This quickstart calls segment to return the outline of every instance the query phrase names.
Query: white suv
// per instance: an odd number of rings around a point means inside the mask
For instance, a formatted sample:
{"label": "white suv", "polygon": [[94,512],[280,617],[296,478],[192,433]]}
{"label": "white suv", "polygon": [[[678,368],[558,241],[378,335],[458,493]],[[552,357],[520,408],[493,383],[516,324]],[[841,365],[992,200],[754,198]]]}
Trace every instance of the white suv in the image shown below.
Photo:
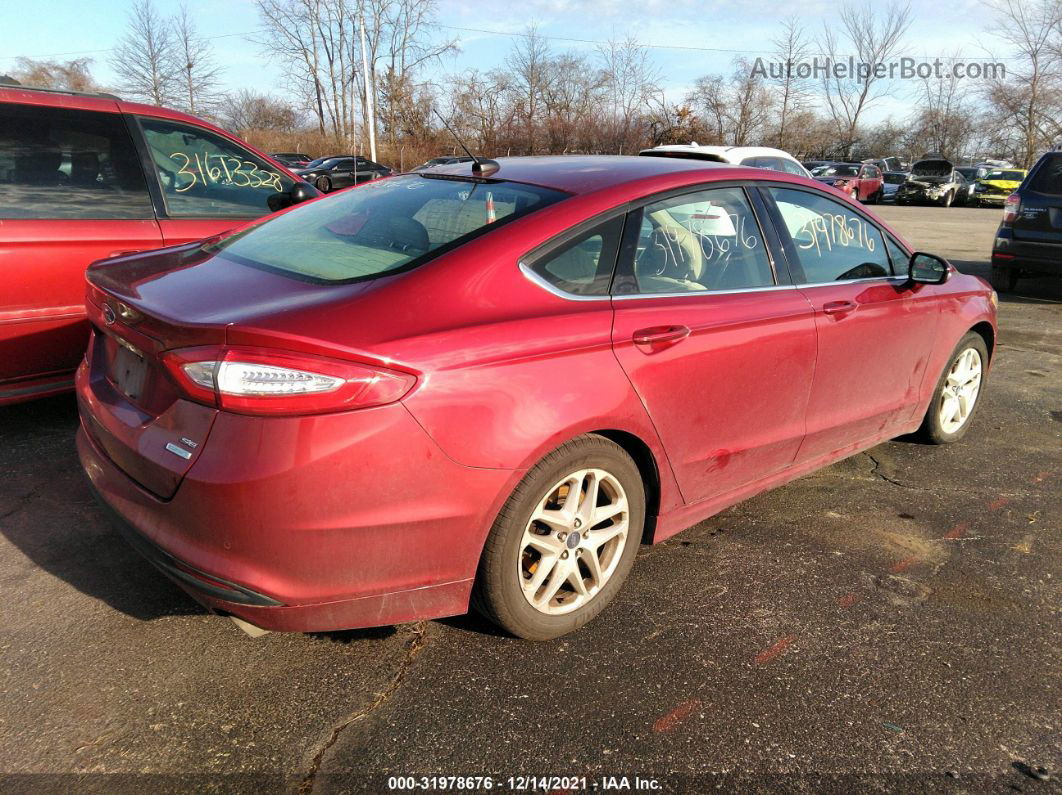
{"label": "white suv", "polygon": [[643,156],[670,157],[685,157],[774,170],[810,178],[810,174],[798,161],[785,151],[768,147],[702,146],[694,142],[690,144],[665,145],[643,150],[639,154]]}

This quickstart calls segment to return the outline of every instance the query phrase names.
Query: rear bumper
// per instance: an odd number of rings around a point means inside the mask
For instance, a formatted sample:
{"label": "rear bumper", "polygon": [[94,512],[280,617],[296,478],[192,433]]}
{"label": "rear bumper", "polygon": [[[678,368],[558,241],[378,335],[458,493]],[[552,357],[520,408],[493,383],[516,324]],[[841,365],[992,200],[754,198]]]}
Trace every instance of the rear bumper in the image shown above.
{"label": "rear bumper", "polygon": [[1040,275],[1062,275],[1062,234],[1058,243],[1041,243],[1014,239],[1012,229],[1000,227],[994,242],[992,254],[992,266],[998,268],[1013,268]]}
{"label": "rear bumper", "polygon": [[314,418],[273,418],[254,431],[254,418],[222,414],[205,448],[171,500],[161,500],[124,475],[81,427],[76,440],[81,462],[95,492],[133,546],[195,599],[213,611],[234,615],[262,628],[281,631],[321,631],[377,626],[465,613],[483,541],[504,496],[519,472],[465,468],[446,458],[400,404],[380,409]]}

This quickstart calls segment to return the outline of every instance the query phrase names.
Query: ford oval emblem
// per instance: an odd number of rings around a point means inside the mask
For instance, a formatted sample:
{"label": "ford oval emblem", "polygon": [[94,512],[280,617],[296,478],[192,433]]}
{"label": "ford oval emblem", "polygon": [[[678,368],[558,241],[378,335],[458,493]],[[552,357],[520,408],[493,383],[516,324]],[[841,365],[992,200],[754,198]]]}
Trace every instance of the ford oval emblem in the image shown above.
{"label": "ford oval emblem", "polygon": [[103,308],[103,314],[104,320],[107,325],[113,325],[116,320],[116,315],[114,309],[109,304],[105,304]]}

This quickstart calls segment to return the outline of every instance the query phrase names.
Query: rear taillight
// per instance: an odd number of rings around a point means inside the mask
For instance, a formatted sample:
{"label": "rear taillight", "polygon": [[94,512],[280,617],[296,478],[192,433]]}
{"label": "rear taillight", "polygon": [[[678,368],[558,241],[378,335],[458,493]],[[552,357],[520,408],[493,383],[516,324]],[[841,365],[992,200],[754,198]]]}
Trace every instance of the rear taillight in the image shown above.
{"label": "rear taillight", "polygon": [[244,347],[223,348],[210,346],[171,351],[163,354],[162,361],[184,393],[191,399],[234,412],[257,414],[314,414],[365,408],[395,402],[411,390],[417,380],[413,375],[368,364],[356,363],[311,355]]}
{"label": "rear taillight", "polygon": [[1016,220],[1020,212],[1021,203],[1020,200],[1020,194],[1013,193],[1005,199],[1003,210],[1003,224],[1011,224]]}

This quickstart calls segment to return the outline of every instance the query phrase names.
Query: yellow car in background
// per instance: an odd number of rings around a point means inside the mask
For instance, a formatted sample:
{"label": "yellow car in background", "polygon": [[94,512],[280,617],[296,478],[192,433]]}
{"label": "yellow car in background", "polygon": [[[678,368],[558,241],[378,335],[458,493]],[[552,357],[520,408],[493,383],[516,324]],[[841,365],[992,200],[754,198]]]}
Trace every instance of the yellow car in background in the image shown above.
{"label": "yellow car in background", "polygon": [[976,182],[971,193],[971,200],[974,206],[997,206],[1002,207],[1005,199],[1019,187],[1028,172],[1022,169],[992,169]]}

